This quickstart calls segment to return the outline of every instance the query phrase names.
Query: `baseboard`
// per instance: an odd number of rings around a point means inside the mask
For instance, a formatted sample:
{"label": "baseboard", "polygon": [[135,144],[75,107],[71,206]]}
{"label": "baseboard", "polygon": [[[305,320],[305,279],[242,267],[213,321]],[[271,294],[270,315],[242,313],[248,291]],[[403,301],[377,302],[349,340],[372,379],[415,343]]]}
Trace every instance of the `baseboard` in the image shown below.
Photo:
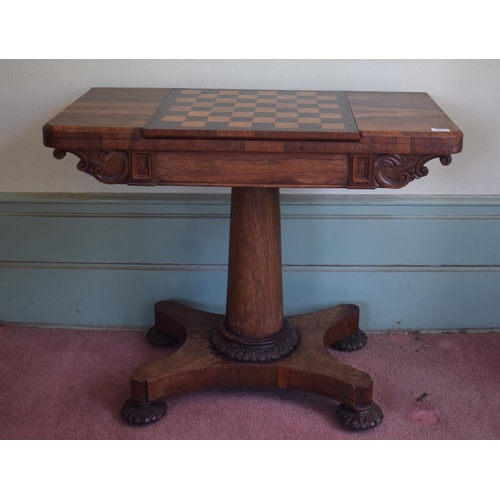
{"label": "baseboard", "polygon": [[[140,325],[136,326],[124,325],[125,326],[112,325],[63,324],[37,323],[13,322],[0,322],[0,328],[7,328],[11,329],[18,328],[34,328],[42,330],[63,330],[79,331],[84,330],[89,331],[102,331],[131,332],[146,333],[146,329],[153,325]],[[412,329],[371,329],[363,329],[369,335],[414,335],[425,334],[436,335],[459,334],[463,335],[486,334],[500,334],[500,328],[464,328],[460,329],[424,329],[420,330]]]}

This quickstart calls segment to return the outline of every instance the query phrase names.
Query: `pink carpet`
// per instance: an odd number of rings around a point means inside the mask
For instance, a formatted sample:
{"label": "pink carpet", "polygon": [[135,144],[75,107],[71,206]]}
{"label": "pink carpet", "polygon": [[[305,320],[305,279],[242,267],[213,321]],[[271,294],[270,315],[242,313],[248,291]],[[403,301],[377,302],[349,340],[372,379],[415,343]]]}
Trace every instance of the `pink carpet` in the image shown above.
{"label": "pink carpet", "polygon": [[446,334],[371,334],[366,347],[355,353],[334,353],[337,357],[370,374],[375,381],[374,400],[384,411],[384,422],[374,430],[354,433],[340,429],[334,413],[339,403],[313,394],[267,388],[227,388],[193,392],[169,398],[167,416],[151,426],[135,428],[123,423],[120,416],[121,405],[129,396],[129,375],[135,368],[162,358],[172,351],[155,348],[146,341],[144,332],[52,329],[0,326],[1,351],[0,356],[0,439],[55,440],[90,439],[180,439],[203,440],[294,439],[303,440],[356,439],[360,440],[419,439],[459,440],[500,439],[500,333]]}

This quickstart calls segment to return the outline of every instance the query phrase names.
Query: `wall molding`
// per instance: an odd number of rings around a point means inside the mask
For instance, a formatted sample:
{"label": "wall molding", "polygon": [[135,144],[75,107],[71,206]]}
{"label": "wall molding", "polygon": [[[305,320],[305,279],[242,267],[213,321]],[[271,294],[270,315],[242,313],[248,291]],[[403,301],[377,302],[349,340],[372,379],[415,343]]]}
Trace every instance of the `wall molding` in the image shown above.
{"label": "wall molding", "polygon": [[[6,212],[0,213],[0,217],[21,217],[44,218],[99,218],[122,219],[223,219],[229,220],[229,214],[216,214],[192,213],[188,214],[166,213],[162,214],[148,213],[143,214],[131,213],[105,213],[61,212]],[[396,214],[392,215],[376,214],[341,214],[343,215],[333,214],[324,215],[318,214],[282,214],[281,219],[291,219],[358,220],[391,220],[395,219],[410,220],[414,219],[447,220],[500,220],[500,215],[400,215]]]}
{"label": "wall molding", "polygon": [[[14,322],[4,322],[0,321],[0,327],[16,329],[27,328],[32,328],[54,330],[67,329],[75,331],[97,331],[136,332],[145,335],[145,328],[141,325],[124,326],[102,325],[72,324],[68,325],[64,324]],[[365,329],[364,330],[366,334],[405,335],[432,334],[442,335],[443,334],[461,334],[465,335],[484,334],[499,334],[499,328],[467,328],[460,329],[456,328],[450,329],[397,329]]]}
{"label": "wall molding", "polygon": [[[163,205],[179,204],[202,205],[230,205],[230,193],[166,193],[162,194],[152,193],[98,193],[0,192],[0,204],[15,203],[25,204],[29,203],[58,204],[91,204]],[[500,206],[500,195],[420,195],[390,194],[288,194],[281,194],[281,206],[291,205],[296,206],[322,206],[326,205],[361,206],[365,205],[378,206],[451,206],[457,205],[464,206]]]}
{"label": "wall molding", "polygon": [[[170,263],[155,263],[103,262],[75,262],[21,261],[0,261],[0,269],[47,269],[70,270],[74,269],[101,270],[154,271],[227,272],[228,268],[226,264]],[[357,272],[367,273],[392,272],[461,272],[500,272],[500,265],[305,265],[283,264],[283,272],[344,272],[348,273]]]}

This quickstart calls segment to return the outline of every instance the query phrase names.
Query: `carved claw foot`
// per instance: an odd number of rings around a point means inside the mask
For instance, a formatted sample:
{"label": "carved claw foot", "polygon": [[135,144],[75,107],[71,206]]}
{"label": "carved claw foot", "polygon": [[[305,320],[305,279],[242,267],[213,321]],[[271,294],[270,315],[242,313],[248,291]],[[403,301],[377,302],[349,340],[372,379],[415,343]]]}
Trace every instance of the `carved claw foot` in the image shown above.
{"label": "carved claw foot", "polygon": [[367,341],[367,336],[362,330],[358,330],[358,331],[339,340],[332,345],[333,349],[341,351],[352,351],[360,349],[366,345]]}
{"label": "carved claw foot", "polygon": [[179,343],[179,340],[172,336],[153,326],[148,331],[146,337],[149,342],[153,345],[157,347],[170,347],[175,345]]}
{"label": "carved claw foot", "polygon": [[364,409],[354,409],[345,404],[341,404],[337,410],[337,416],[341,425],[348,430],[366,430],[374,428],[382,422],[383,418],[383,413],[379,406],[374,404]]}
{"label": "carved claw foot", "polygon": [[123,404],[121,411],[122,416],[126,422],[132,425],[144,425],[153,423],[161,419],[165,415],[167,408],[165,401],[160,399],[151,403],[135,403],[130,399]]}

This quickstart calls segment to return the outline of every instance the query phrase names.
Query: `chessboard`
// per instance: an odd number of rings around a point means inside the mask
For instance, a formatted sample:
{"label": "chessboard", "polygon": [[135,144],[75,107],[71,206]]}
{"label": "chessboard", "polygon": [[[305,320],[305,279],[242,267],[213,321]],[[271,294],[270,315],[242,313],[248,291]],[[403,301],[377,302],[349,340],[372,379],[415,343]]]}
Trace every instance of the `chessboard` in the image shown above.
{"label": "chessboard", "polygon": [[344,92],[332,91],[302,91],[179,89],[173,89],[141,132],[144,137],[168,138],[193,137],[207,138],[211,137],[276,139],[359,140],[359,132]]}

